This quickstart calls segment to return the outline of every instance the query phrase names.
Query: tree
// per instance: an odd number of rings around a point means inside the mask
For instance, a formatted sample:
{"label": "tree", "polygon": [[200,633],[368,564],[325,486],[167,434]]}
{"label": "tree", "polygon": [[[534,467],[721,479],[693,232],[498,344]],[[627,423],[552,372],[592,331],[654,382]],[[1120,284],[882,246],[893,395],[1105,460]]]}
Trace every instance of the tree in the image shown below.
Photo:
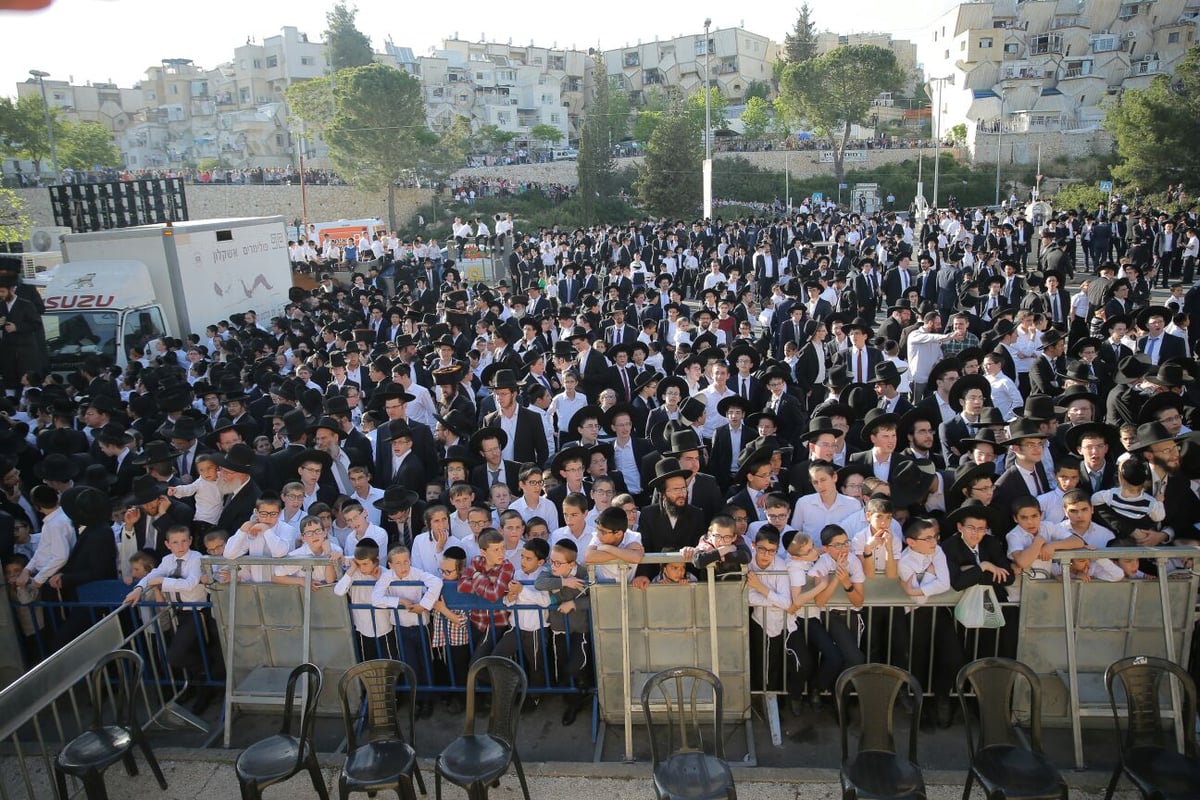
{"label": "tree", "polygon": [[[15,102],[10,98],[0,98],[0,151],[7,155],[32,161],[36,171],[41,172],[42,163],[51,153],[46,125],[45,105],[41,96],[32,94],[21,97]],[[61,141],[65,133],[65,127],[56,109],[50,109],[51,123],[56,141]]]}
{"label": "tree", "polygon": [[635,186],[640,200],[650,214],[663,218],[684,218],[695,215],[701,204],[702,194],[701,174],[703,154],[694,126],[685,117],[667,116],[661,120],[647,146],[645,159],[640,168]]}
{"label": "tree", "polygon": [[1117,105],[1109,110],[1103,124],[1114,136],[1119,163],[1113,168],[1113,176],[1120,181],[1136,185],[1151,192],[1179,182],[1191,187],[1200,182],[1200,150],[1195,146],[1196,121],[1200,116],[1200,45],[1193,45],[1171,77],[1157,76],[1147,89],[1125,91]]}
{"label": "tree", "polygon": [[611,146],[615,130],[618,137],[623,137],[629,111],[628,96],[605,77],[602,55],[598,53],[594,56],[594,73],[597,77],[591,109],[581,130],[577,168],[580,201],[585,222],[590,225],[595,221],[596,203],[609,197],[613,183],[614,163]]}
{"label": "tree", "polygon": [[784,71],[781,92],[783,103],[793,115],[805,120],[820,135],[833,140],[834,168],[836,180],[840,183],[844,176],[844,156],[852,125],[865,121],[871,109],[871,103],[881,92],[898,91],[906,81],[907,76],[891,50],[869,45],[841,46],[823,55],[797,63],[790,63]]}
{"label": "tree", "polygon": [[303,123],[306,136],[323,136],[325,127],[332,117],[332,111],[335,106],[331,82],[328,78],[322,77],[297,82],[289,85],[285,91],[285,97],[292,117]]}
{"label": "tree", "polygon": [[27,240],[33,223],[24,211],[24,201],[17,193],[4,187],[0,187],[0,244],[10,245]]}
{"label": "tree", "polygon": [[65,133],[58,145],[61,166],[79,170],[88,170],[94,167],[117,167],[122,165],[121,152],[114,142],[112,133],[100,123],[86,121],[66,125]]}
{"label": "tree", "polygon": [[745,138],[751,140],[760,140],[765,138],[767,132],[771,125],[771,104],[760,96],[752,96],[747,102],[740,118],[743,125]]}
{"label": "tree", "polygon": [[650,141],[654,132],[664,116],[664,112],[653,110],[644,110],[638,112],[633,123],[632,134],[634,140],[644,147]]}
{"label": "tree", "polygon": [[[696,131],[701,134],[704,130],[705,110],[704,89],[698,89],[687,97],[684,108],[684,112]],[[709,114],[713,131],[725,128],[727,103],[719,88],[712,86],[709,90]]]}
{"label": "tree", "polygon": [[340,70],[334,77],[334,94],[335,111],[324,132],[324,137],[330,148],[330,155],[340,174],[366,191],[388,190],[389,222],[395,228],[395,182],[404,171],[421,169],[425,159],[436,153],[438,138],[425,126],[425,113],[420,82],[404,71],[380,63]]}
{"label": "tree", "polygon": [[805,1],[797,11],[798,16],[792,31],[785,34],[782,60],[789,64],[799,63],[813,58],[816,54],[816,31],[809,4]]}
{"label": "tree", "polygon": [[745,93],[745,99],[748,100],[754,97],[759,97],[766,101],[770,99],[771,86],[769,82],[758,80],[752,80],[747,86]]}
{"label": "tree", "polygon": [[536,141],[541,142],[547,147],[561,141],[563,134],[556,126],[540,123],[533,126],[530,131],[531,138]]}
{"label": "tree", "polygon": [[355,23],[357,8],[349,8],[344,1],[337,3],[326,15],[328,28],[325,33],[328,60],[331,71],[335,72],[343,69],[367,65],[373,62],[374,55],[369,38],[358,30]]}
{"label": "tree", "polygon": [[960,146],[966,142],[967,136],[967,127],[965,123],[960,123],[951,127],[948,132],[950,139],[955,145]]}
{"label": "tree", "polygon": [[476,132],[476,138],[479,143],[485,147],[490,144],[504,148],[516,138],[517,134],[514,132],[504,130],[493,124],[489,124],[480,127]]}

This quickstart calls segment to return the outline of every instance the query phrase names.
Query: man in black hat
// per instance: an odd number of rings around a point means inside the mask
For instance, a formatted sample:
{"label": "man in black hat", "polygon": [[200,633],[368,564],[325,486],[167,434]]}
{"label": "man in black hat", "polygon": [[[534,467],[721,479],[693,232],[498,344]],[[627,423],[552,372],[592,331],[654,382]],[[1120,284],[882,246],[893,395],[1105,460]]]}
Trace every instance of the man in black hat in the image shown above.
{"label": "man in black hat", "polygon": [[[669,457],[661,459],[655,466],[654,477],[648,483],[648,488],[656,493],[657,501],[640,509],[638,526],[646,552],[654,553],[679,550],[684,547],[694,547],[700,540],[707,526],[702,510],[688,502],[688,480],[691,470],[682,467],[678,458]],[[643,590],[659,570],[657,565],[641,564],[632,585]]]}
{"label": "man in black hat", "polygon": [[878,408],[891,414],[902,415],[913,408],[910,399],[899,394],[898,388],[902,381],[899,369],[894,362],[885,360],[875,365],[873,377],[868,381],[874,388],[878,401]]}
{"label": "man in black hat", "polygon": [[1154,367],[1171,359],[1188,357],[1183,337],[1165,332],[1166,323],[1174,318],[1171,313],[1165,306],[1151,306],[1138,313],[1138,326],[1146,331],[1146,335],[1137,341],[1137,353],[1148,355]]}
{"label": "man in black hat", "polygon": [[128,550],[122,544],[127,541],[136,546],[128,549],[145,550],[154,554],[156,560],[161,560],[169,551],[166,540],[169,529],[176,525],[190,525],[194,517],[194,509],[181,501],[168,496],[167,487],[148,475],[142,475],[132,481],[132,492],[126,499],[127,508],[124,514],[122,532],[118,535],[119,543],[118,550],[124,555]]}
{"label": "man in black hat", "polygon": [[111,473],[117,478],[111,491],[119,495],[128,493],[131,489],[133,479],[143,471],[134,462],[131,447],[134,438],[118,423],[110,423],[97,431],[95,435],[96,441],[102,452],[115,466]]}
{"label": "man in black hat", "polygon": [[1042,352],[1029,369],[1030,395],[1042,394],[1052,396],[1060,395],[1062,388],[1060,374],[1067,370],[1064,355],[1066,344],[1066,334],[1054,328],[1048,328],[1042,335],[1042,341],[1038,349]]}
{"label": "man in black hat", "polygon": [[232,532],[237,530],[250,519],[255,510],[256,503],[262,494],[262,490],[251,476],[255,464],[254,451],[249,445],[239,443],[234,445],[218,461],[219,472],[218,479],[222,494],[227,497],[216,527]]}
{"label": "man in black hat", "polygon": [[1054,486],[1043,462],[1043,453],[1048,444],[1049,434],[1043,430],[1040,421],[1026,417],[1020,417],[1009,426],[1009,439],[1001,443],[1008,448],[1013,462],[996,481],[993,496],[993,505],[1004,511],[1011,511],[1013,501],[1020,497],[1028,496],[1037,497],[1052,490]]}
{"label": "man in black hat", "polygon": [[514,373],[506,368],[495,372],[488,387],[495,397],[497,409],[483,418],[483,427],[498,428],[506,432],[505,458],[522,464],[531,463],[540,467],[545,465],[549,455],[549,447],[541,419],[536,412],[521,407],[517,402],[517,394],[520,388]]}

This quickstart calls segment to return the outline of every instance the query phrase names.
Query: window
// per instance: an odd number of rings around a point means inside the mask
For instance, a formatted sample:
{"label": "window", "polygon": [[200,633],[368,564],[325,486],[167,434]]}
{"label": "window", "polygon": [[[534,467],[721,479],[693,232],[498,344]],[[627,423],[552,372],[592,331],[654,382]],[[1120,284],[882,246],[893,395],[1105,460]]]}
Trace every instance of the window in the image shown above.
{"label": "window", "polygon": [[1109,35],[1092,36],[1091,45],[1093,52],[1108,52],[1118,50],[1120,45],[1120,37]]}
{"label": "window", "polygon": [[993,39],[989,37],[985,37],[980,39],[979,44],[979,49],[991,49],[993,46]]}
{"label": "window", "polygon": [[261,69],[263,65],[261,59],[253,59],[253,67],[256,69]]}
{"label": "window", "polygon": [[966,50],[967,43],[965,39],[961,41],[960,42],[960,52]]}
{"label": "window", "polygon": [[1126,3],[1121,6],[1117,17],[1122,20],[1127,20],[1132,18],[1138,14],[1140,10],[1139,4],[1135,3]]}
{"label": "window", "polygon": [[313,66],[316,60],[311,56],[301,56],[301,65],[306,66]]}
{"label": "window", "polygon": [[275,137],[276,141],[276,145],[279,147],[283,147],[285,144],[285,138],[284,134],[277,133]]}
{"label": "window", "polygon": [[554,70],[565,70],[565,56],[551,56],[548,60],[548,68]]}
{"label": "window", "polygon": [[162,337],[165,332],[161,312],[158,307],[149,307],[127,315],[124,320],[123,331],[124,344],[127,349],[134,345],[143,346],[150,341]]}
{"label": "window", "polygon": [[249,87],[242,87],[239,92],[240,102],[244,104],[251,102],[251,91]]}
{"label": "window", "polygon": [[267,68],[274,68],[278,67],[278,57],[274,55],[267,57],[266,62]]}
{"label": "window", "polygon": [[541,95],[541,103],[545,105],[549,105],[554,103],[554,96],[549,93],[545,93]]}
{"label": "window", "polygon": [[1019,43],[1006,43],[1003,48],[1005,54],[1015,55],[1019,53],[1019,49],[1020,47]]}
{"label": "window", "polygon": [[625,52],[623,58],[623,67],[635,67],[640,65],[640,55],[637,51]]}
{"label": "window", "polygon": [[561,120],[561,114],[550,114],[550,123],[557,126]]}
{"label": "window", "polygon": [[707,51],[705,45],[705,40],[701,37],[697,37],[695,41],[694,50],[695,55],[700,56],[706,53],[711,54],[715,54],[715,41],[710,37],[707,41]]}
{"label": "window", "polygon": [[1180,40],[1180,33],[1177,31],[1168,33],[1167,40],[1169,44],[1177,44]]}
{"label": "window", "polygon": [[500,126],[507,126],[509,123],[509,114],[506,112],[502,112],[497,115],[497,121]]}
{"label": "window", "polygon": [[178,91],[179,87],[175,84],[173,84],[168,87],[168,94],[173,95],[178,95]]}

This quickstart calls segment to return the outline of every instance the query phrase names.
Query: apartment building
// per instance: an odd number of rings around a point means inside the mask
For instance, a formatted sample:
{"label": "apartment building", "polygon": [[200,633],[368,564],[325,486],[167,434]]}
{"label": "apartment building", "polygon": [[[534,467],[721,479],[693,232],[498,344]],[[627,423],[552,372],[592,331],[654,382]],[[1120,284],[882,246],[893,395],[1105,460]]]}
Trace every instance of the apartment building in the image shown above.
{"label": "apartment building", "polygon": [[1107,109],[1126,89],[1146,88],[1156,75],[1171,73],[1197,39],[1200,0],[989,0],[958,5],[933,22],[918,48],[934,103],[933,121],[943,134],[959,123],[967,127],[966,147],[976,162],[1031,163],[1041,148],[1043,157],[1076,157],[1108,151],[1112,138],[1100,128]]}

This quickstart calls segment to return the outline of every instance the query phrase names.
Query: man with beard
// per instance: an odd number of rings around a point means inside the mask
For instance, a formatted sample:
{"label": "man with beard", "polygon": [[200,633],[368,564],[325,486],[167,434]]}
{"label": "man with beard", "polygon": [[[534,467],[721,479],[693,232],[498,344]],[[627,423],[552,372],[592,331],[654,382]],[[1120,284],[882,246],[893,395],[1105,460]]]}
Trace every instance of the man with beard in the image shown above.
{"label": "man with beard", "polygon": [[[1151,484],[1150,493],[1164,503],[1166,514],[1163,524],[1173,532],[1175,542],[1194,546],[1200,538],[1200,504],[1197,490],[1199,482],[1181,470],[1182,461],[1180,445],[1160,422],[1148,422],[1138,426],[1134,441],[1129,444],[1128,452],[1144,457],[1151,467]],[[1153,546],[1170,541],[1172,537],[1163,531],[1159,533],[1134,535],[1140,546]],[[1194,461],[1195,454],[1189,454]]]}
{"label": "man with beard", "polygon": [[244,443],[236,443],[218,462],[219,468],[218,481],[222,495],[228,496],[216,527],[229,531],[234,531],[240,528],[251,516],[255,509],[255,504],[263,491],[251,477],[251,473],[254,467],[254,450]]}
{"label": "man with beard", "polygon": [[[677,458],[663,458],[655,466],[655,477],[647,483],[650,490],[657,490],[659,497],[658,502],[641,509],[638,523],[645,551],[655,553],[673,551],[696,545],[705,528],[702,510],[688,503],[688,480],[692,471],[681,466]],[[657,565],[641,564],[632,585],[640,589],[645,589],[659,570]]]}

